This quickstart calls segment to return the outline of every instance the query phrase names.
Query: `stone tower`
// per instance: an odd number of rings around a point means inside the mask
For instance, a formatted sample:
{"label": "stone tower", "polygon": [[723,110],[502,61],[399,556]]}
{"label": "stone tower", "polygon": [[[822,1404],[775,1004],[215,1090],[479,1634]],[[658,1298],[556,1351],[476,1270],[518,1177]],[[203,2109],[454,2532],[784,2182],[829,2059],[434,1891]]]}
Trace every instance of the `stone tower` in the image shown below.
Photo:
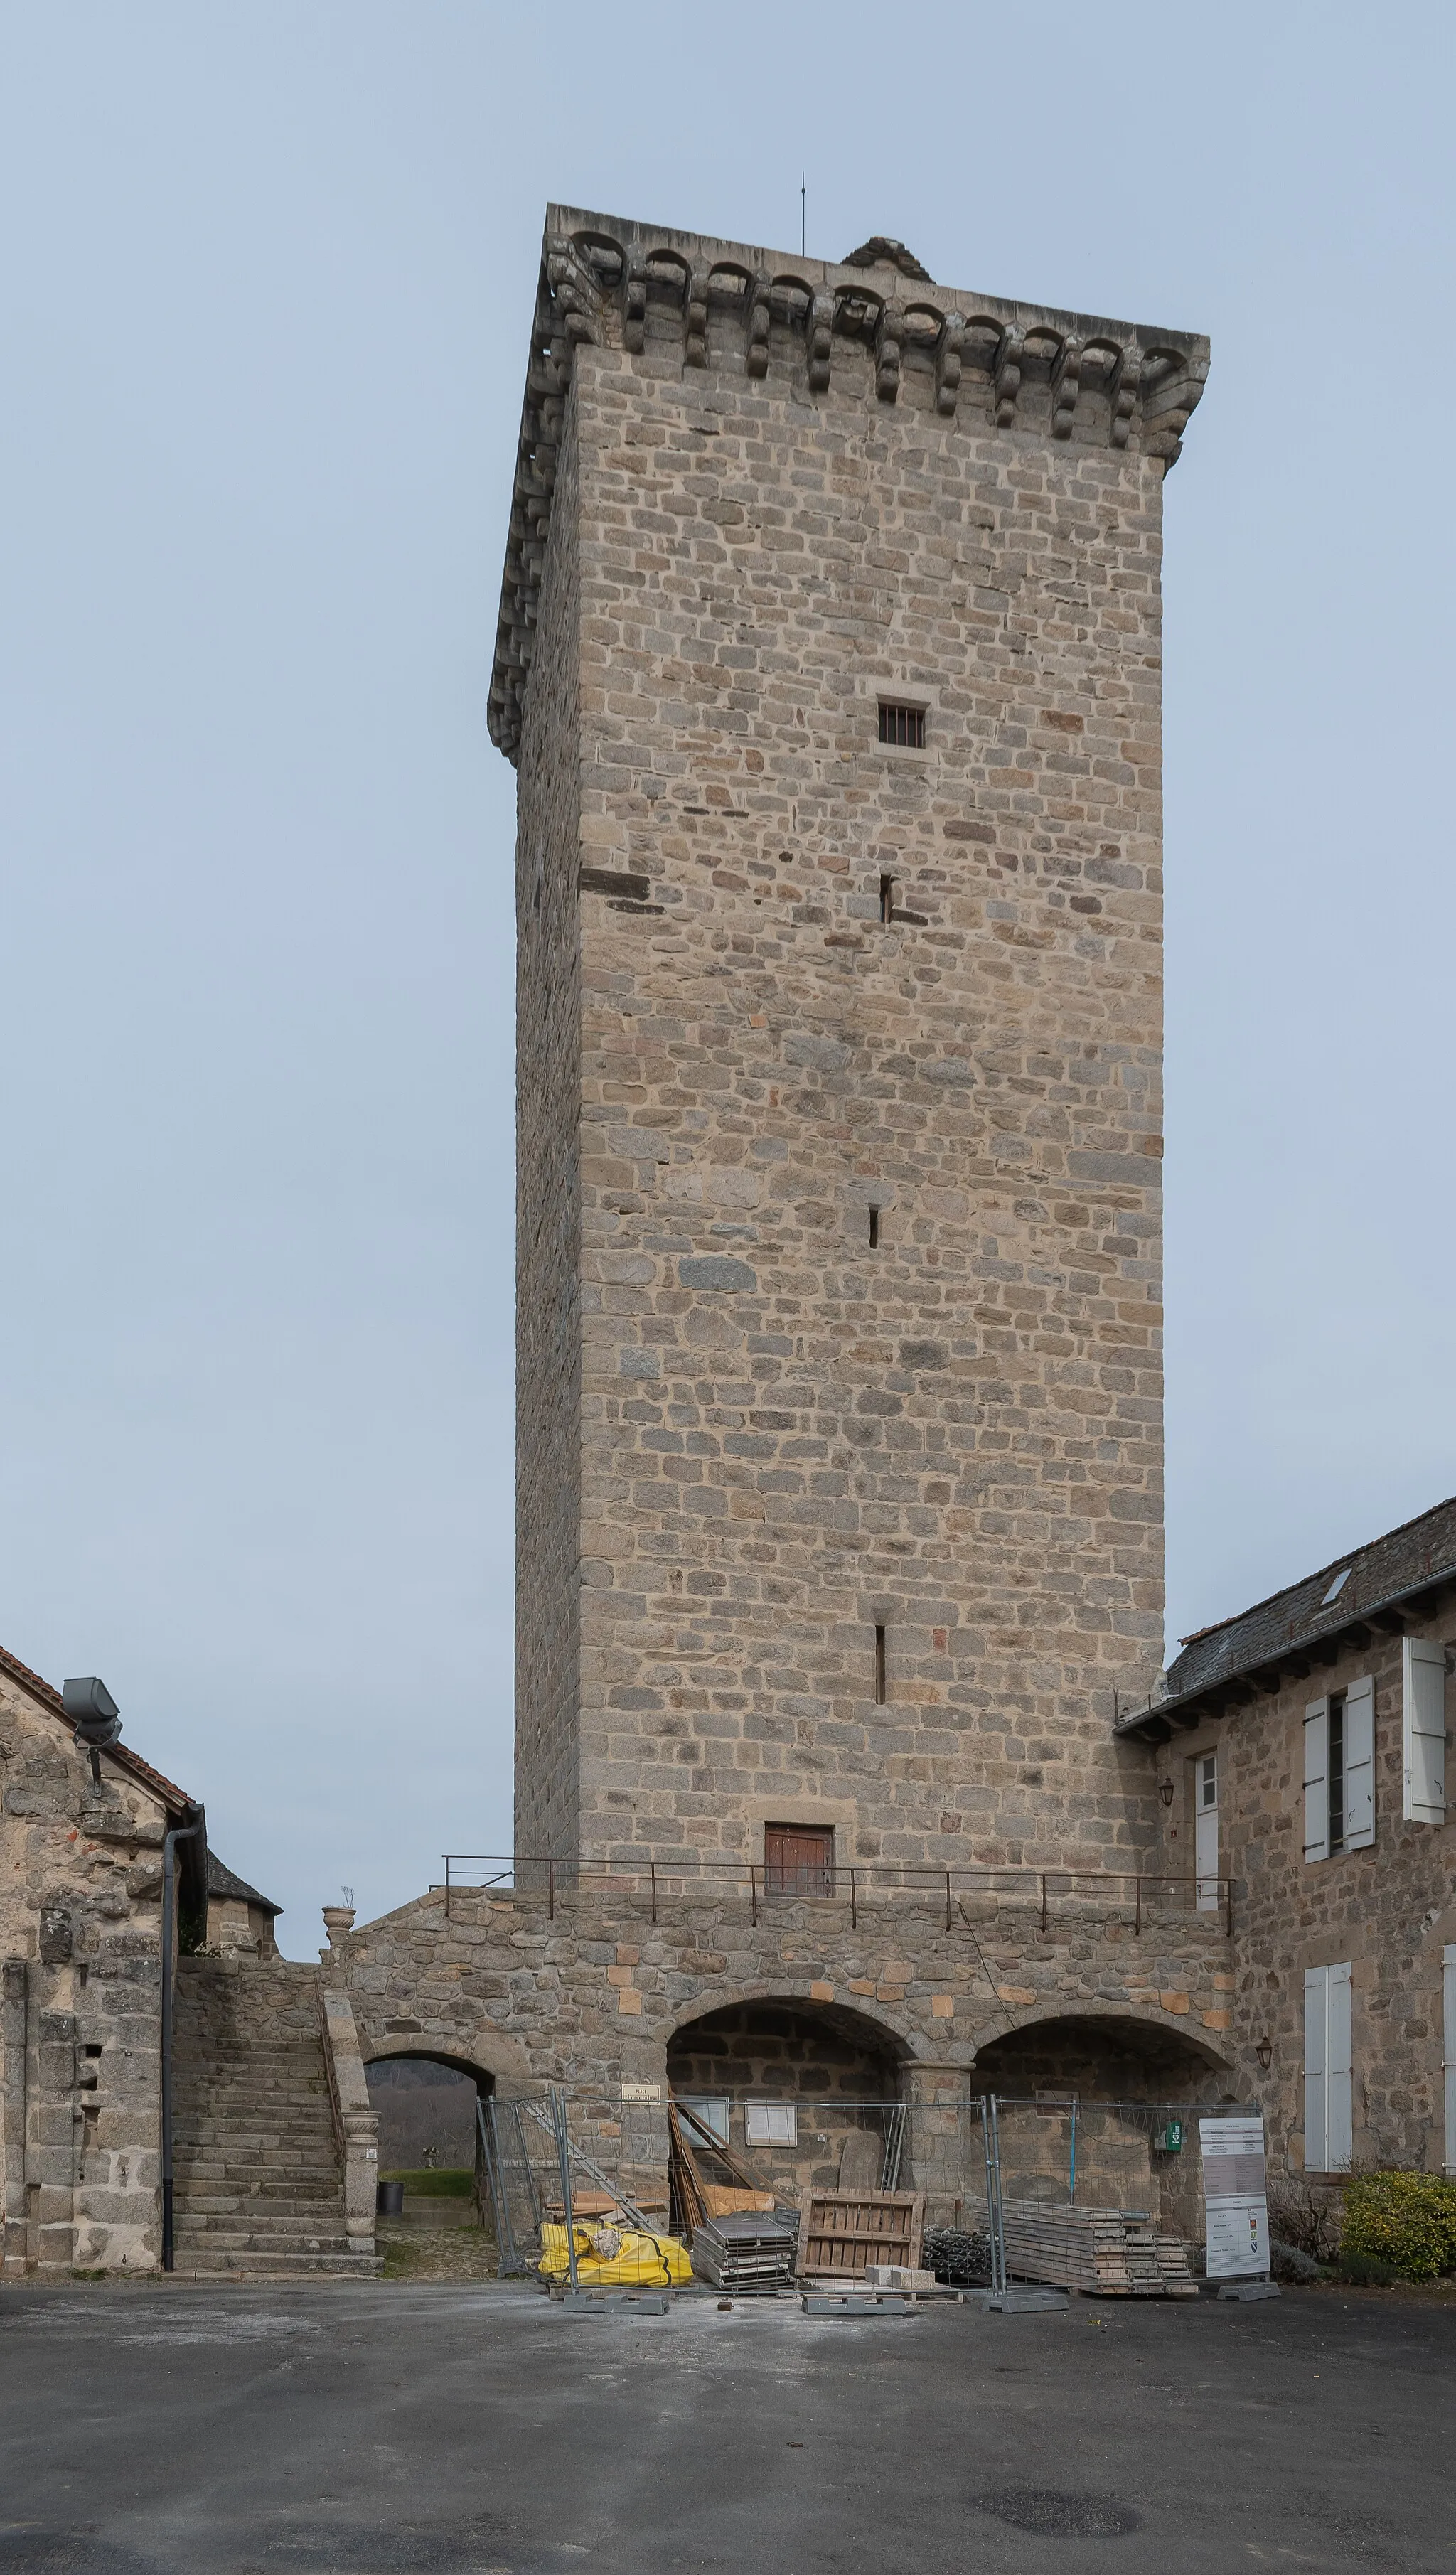
{"label": "stone tower", "polygon": [[768,1826],[827,1826],[844,1861],[1120,1864],[1151,1846],[1150,1769],[1112,1734],[1115,1692],[1142,1695],[1161,1663],[1160,1065],[1160,551],[1162,486],[1208,369],[1205,340],[938,288],[900,245],[876,239],[837,266],[553,206],[534,323],[491,708],[493,739],[519,767],[519,1304],[518,1851],[563,1856],[762,1855]]}

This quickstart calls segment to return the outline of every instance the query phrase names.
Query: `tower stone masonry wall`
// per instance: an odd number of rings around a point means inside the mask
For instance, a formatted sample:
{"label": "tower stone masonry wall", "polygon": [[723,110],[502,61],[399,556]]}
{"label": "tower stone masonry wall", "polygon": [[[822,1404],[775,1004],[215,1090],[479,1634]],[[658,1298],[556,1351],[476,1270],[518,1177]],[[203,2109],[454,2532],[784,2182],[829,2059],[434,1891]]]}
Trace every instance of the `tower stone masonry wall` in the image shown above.
{"label": "tower stone masonry wall", "polygon": [[[1161,1664],[1160,832],[1160,488],[1207,355],[1186,337],[1159,359],[1131,333],[1020,307],[964,306],[887,268],[802,271],[801,298],[755,253],[552,212],[507,591],[536,618],[492,718],[521,763],[521,1603],[518,1846],[603,1857],[702,1849],[760,1855],[767,1821],[829,1822],[846,1859],[1110,1864],[1155,1846],[1151,1763],[1110,1739],[1114,1690],[1142,1692]],[[880,700],[924,710],[923,751],[879,745]],[[885,1628],[885,1703],[874,1701],[875,1626]]]}

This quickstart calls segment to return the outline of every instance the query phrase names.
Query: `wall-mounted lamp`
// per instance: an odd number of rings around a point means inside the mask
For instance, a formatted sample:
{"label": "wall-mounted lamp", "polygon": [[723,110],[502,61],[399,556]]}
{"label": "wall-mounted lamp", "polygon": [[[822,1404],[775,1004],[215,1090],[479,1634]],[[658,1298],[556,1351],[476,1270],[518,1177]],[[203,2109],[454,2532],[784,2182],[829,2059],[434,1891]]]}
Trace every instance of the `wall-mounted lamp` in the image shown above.
{"label": "wall-mounted lamp", "polygon": [[1269,2068],[1272,2058],[1272,2042],[1265,2036],[1256,2043],[1255,2052],[1259,2067],[1266,2072]]}
{"label": "wall-mounted lamp", "polygon": [[1159,1784],[1159,1793],[1161,1800],[1165,1807],[1170,1807],[1174,1796],[1174,1783],[1171,1777],[1164,1777]]}
{"label": "wall-mounted lamp", "polygon": [[99,1789],[102,1784],[99,1751],[114,1744],[122,1730],[117,1704],[99,1677],[86,1676],[64,1680],[62,1695],[65,1714],[73,1723],[75,1748],[88,1750],[93,1782]]}

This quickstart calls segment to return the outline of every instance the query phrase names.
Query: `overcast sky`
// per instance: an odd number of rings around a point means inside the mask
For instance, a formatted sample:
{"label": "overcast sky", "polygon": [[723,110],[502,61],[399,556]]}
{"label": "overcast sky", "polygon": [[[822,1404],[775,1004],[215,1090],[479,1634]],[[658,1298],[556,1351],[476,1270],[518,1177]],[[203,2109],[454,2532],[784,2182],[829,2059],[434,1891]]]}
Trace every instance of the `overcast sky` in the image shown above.
{"label": "overcast sky", "polygon": [[286,1906],[284,1948],[308,1956],[344,1882],[368,1915],[419,1892],[449,1848],[509,1848],[512,1548],[512,772],[488,744],[485,703],[542,217],[548,198],[792,248],[806,172],[808,250],[836,258],[873,230],[899,235],[944,283],[1211,333],[1212,380],[1167,493],[1169,1634],[1220,1616],[1456,1489],[1451,1157],[1452,23],[1449,6],[973,7],[527,11],[445,0],[8,0],[0,15],[0,853],[3,857],[0,1642],[50,1677],[99,1670],[122,1704],[128,1740],[206,1800],[215,1847]]}

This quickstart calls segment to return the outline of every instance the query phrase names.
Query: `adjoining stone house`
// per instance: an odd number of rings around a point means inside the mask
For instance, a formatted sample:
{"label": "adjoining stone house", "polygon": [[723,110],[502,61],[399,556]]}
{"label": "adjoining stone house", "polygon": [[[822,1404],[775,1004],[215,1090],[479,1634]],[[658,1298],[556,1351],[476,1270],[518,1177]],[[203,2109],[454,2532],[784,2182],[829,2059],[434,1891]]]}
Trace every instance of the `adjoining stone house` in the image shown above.
{"label": "adjoining stone house", "polygon": [[[167,1829],[202,1823],[202,1806],[119,1741],[100,1754],[100,1787],[55,1689],[9,1654],[0,1651],[0,2135],[3,2139],[5,2269],[151,2269],[159,2257],[160,1942],[163,1844]],[[179,1907],[200,1931],[206,1904],[206,1834],[178,1843]]]}
{"label": "adjoining stone house", "polygon": [[1456,1657],[1456,1500],[1448,1500],[1228,1620],[1183,1640],[1160,1703],[1123,1721],[1118,1739],[1155,1745],[1167,1863],[1206,1872],[1203,1903],[1215,1912],[1233,1882],[1236,2028],[1268,2121],[1271,2156],[1293,2170],[1324,2175],[1383,2161],[1456,2172],[1456,1867],[1447,1802],[1448,1674]]}
{"label": "adjoining stone house", "polygon": [[176,1844],[179,1947],[201,1948],[209,1939],[227,1954],[276,1958],[272,1927],[278,1908],[209,1853],[203,1806],[119,1740],[98,1753],[99,1786],[58,1691],[13,1656],[0,1650],[0,2210],[6,2273],[78,2269],[154,2270],[161,2256],[161,1985],[163,1846],[169,1829],[186,1833]]}

